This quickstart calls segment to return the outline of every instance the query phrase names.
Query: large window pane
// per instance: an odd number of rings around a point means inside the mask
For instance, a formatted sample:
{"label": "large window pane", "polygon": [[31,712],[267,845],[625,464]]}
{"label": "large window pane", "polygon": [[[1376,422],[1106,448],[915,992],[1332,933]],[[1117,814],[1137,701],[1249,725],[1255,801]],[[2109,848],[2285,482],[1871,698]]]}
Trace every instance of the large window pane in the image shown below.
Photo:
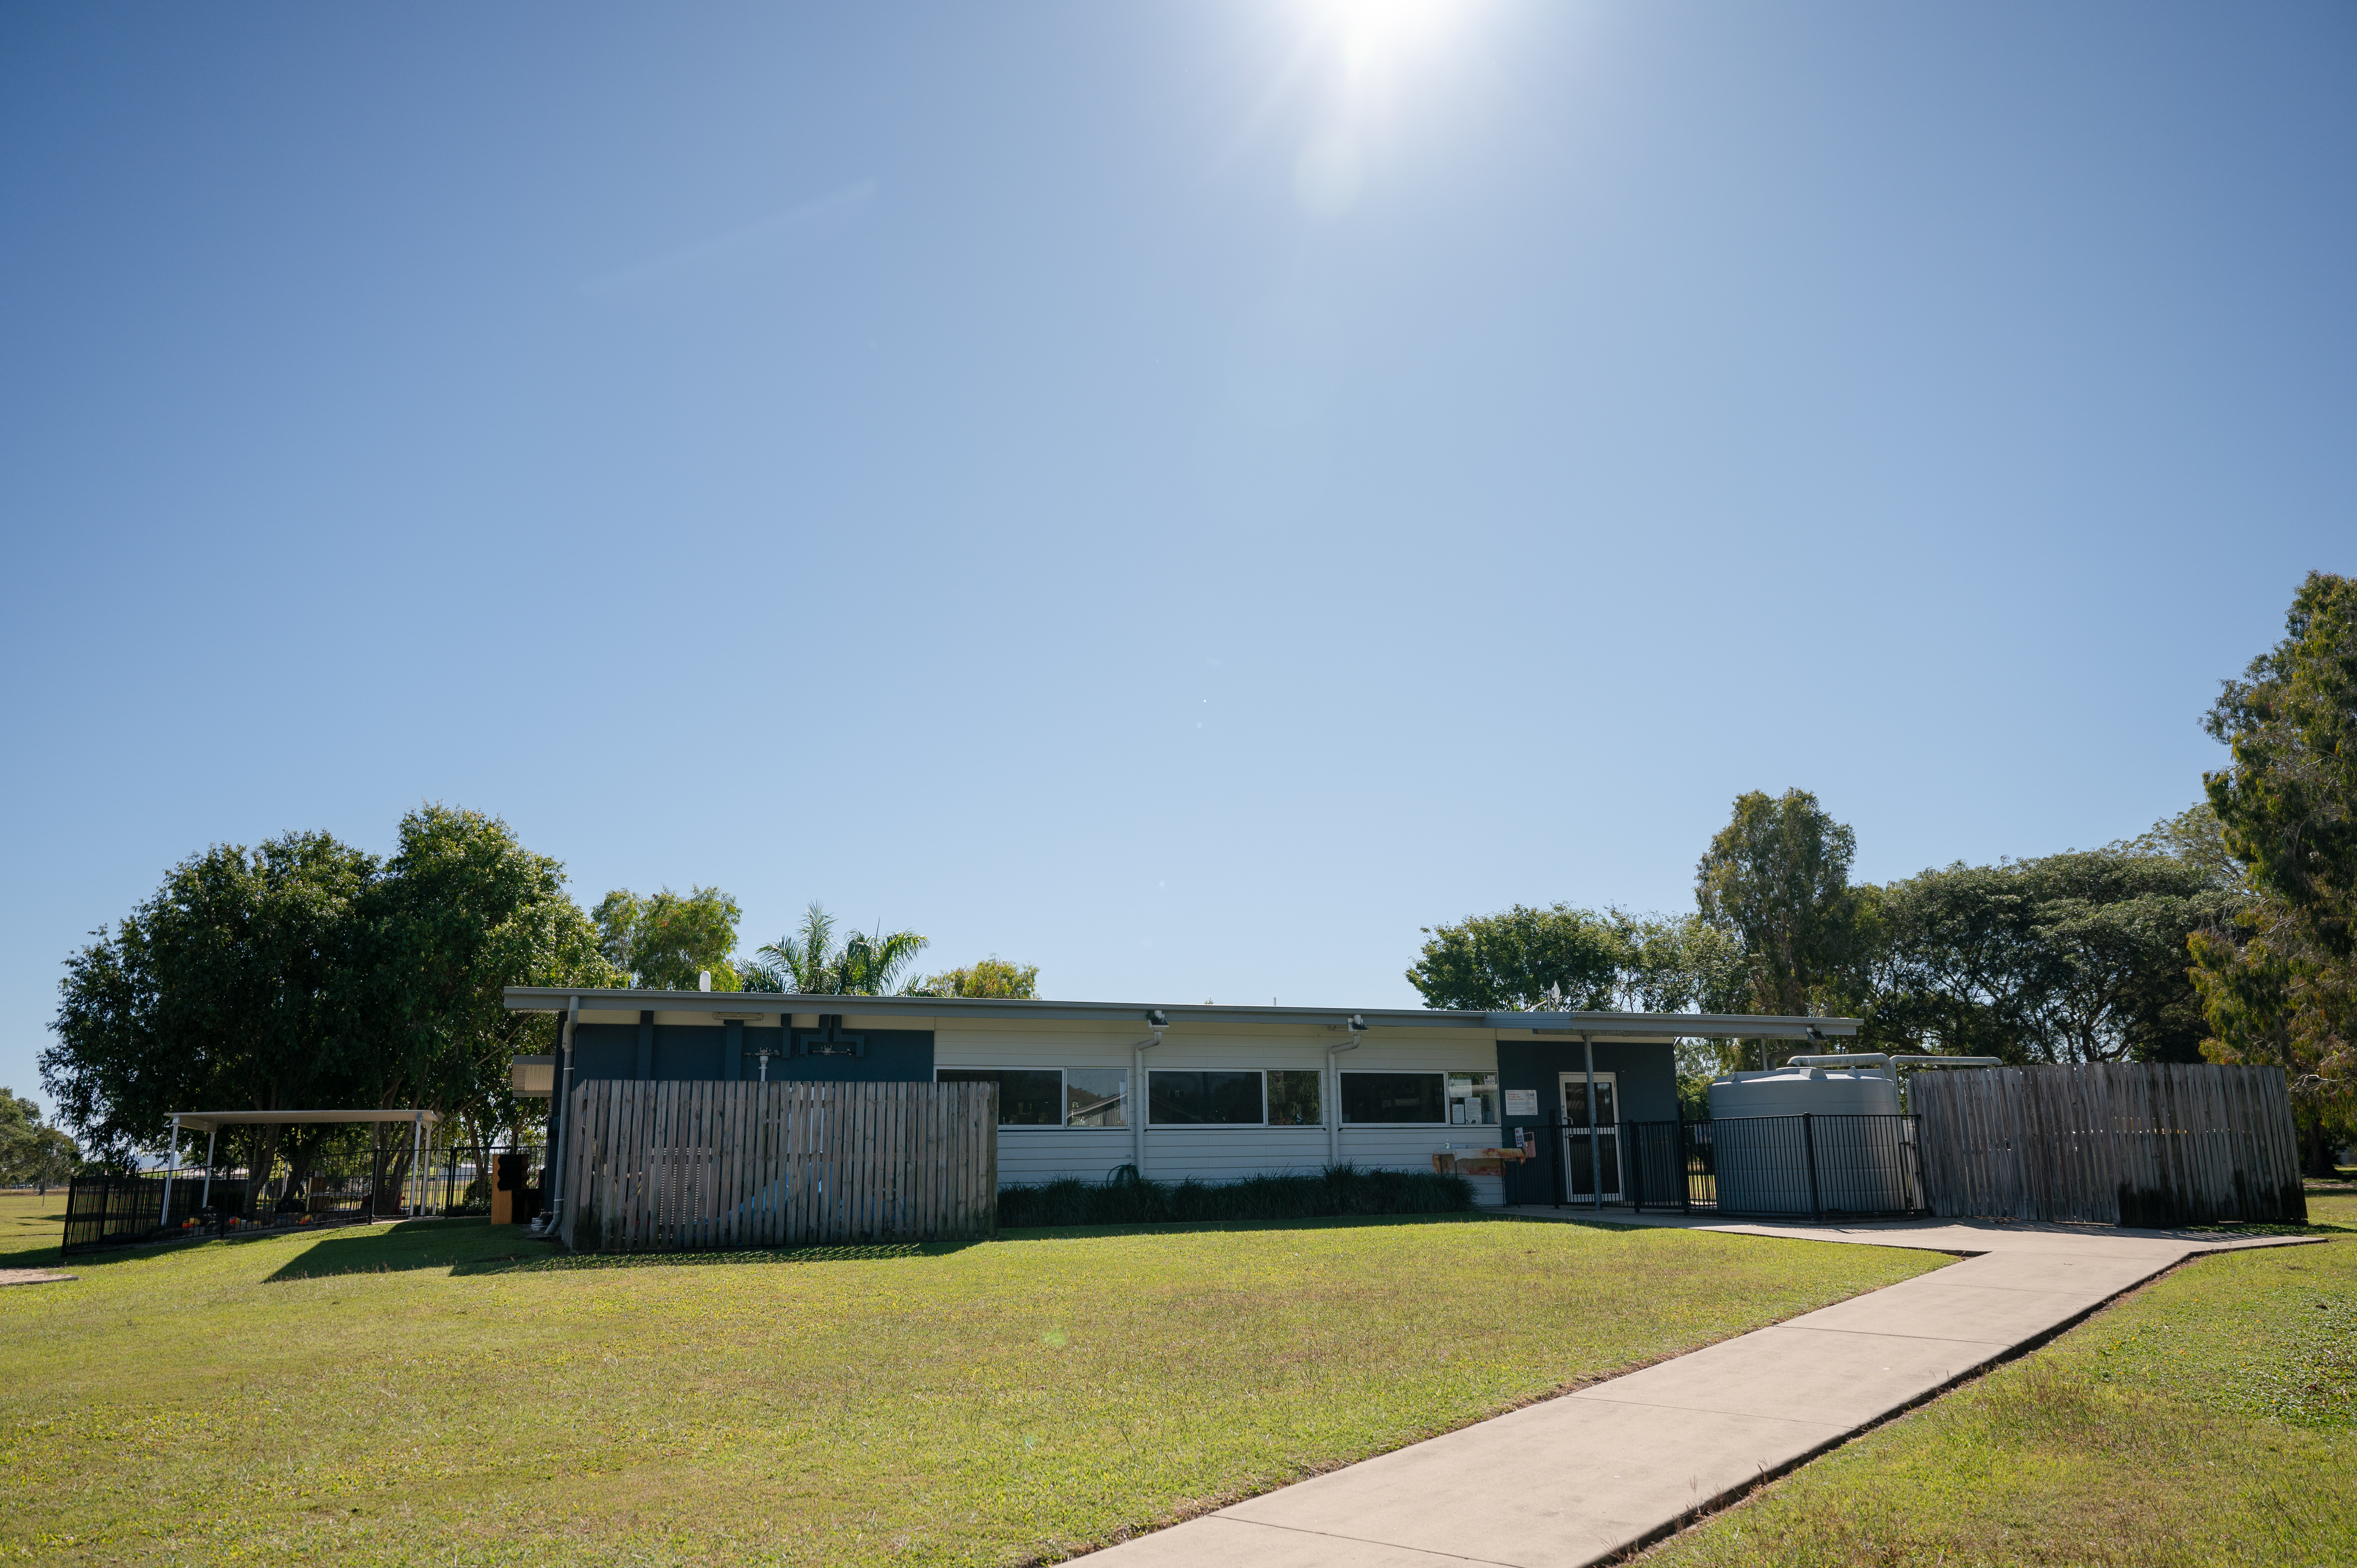
{"label": "large window pane", "polygon": [[1443,1073],[1388,1073],[1347,1071],[1341,1074],[1341,1107],[1344,1122],[1447,1122]]}
{"label": "large window pane", "polygon": [[999,1086],[998,1124],[1061,1126],[1064,1119],[1061,1103],[1060,1073],[1054,1069],[938,1069],[936,1078],[939,1082],[996,1083]]}
{"label": "large window pane", "polygon": [[1318,1125],[1323,1123],[1320,1087],[1321,1073],[1314,1070],[1271,1070],[1268,1074],[1267,1122],[1272,1125]]}
{"label": "large window pane", "polygon": [[1125,1125],[1124,1104],[1126,1073],[1120,1069],[1069,1069],[1064,1071],[1065,1116],[1067,1125],[1080,1127],[1119,1127]]}
{"label": "large window pane", "polygon": [[1203,1124],[1258,1124],[1263,1122],[1262,1075],[1259,1071],[1211,1071],[1154,1070],[1149,1073],[1150,1120],[1153,1123]]}

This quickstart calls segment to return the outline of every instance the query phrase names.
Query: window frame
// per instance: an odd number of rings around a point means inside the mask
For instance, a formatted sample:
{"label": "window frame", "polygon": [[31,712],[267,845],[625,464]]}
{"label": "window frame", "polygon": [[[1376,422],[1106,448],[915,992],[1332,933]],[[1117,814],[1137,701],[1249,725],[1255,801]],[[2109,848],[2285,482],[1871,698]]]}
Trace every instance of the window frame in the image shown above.
{"label": "window frame", "polygon": [[[1130,1069],[1126,1066],[1059,1066],[935,1064],[933,1083],[944,1081],[941,1075],[945,1072],[1000,1074],[1027,1073],[1054,1073],[1058,1079],[1056,1099],[1060,1119],[1053,1122],[996,1122],[998,1129],[1015,1129],[1026,1132],[1129,1133],[1135,1125],[1126,1119],[1135,1101]],[[1105,1071],[1120,1073],[1124,1081],[1120,1101],[1125,1121],[1117,1125],[1075,1125],[1069,1120],[1071,1113],[1069,1074],[1074,1071]]]}

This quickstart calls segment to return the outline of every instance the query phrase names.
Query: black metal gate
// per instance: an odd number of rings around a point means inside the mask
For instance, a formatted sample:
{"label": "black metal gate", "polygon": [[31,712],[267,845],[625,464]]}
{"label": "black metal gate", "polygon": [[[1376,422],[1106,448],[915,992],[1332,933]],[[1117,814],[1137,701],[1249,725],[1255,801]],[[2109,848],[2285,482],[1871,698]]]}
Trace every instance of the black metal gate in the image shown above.
{"label": "black metal gate", "polygon": [[1892,1218],[1925,1211],[1915,1121],[1910,1115],[1803,1115],[1692,1122],[1652,1122],[1573,1126],[1551,1116],[1538,1135],[1537,1156],[1517,1167],[1512,1197],[1519,1203],[1714,1213],[1734,1218]]}

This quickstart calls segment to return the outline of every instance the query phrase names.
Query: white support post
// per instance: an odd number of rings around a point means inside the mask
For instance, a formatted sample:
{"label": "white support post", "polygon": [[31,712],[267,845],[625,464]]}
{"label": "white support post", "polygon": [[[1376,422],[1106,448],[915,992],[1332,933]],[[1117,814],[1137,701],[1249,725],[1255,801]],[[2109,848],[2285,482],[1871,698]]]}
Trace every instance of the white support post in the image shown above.
{"label": "white support post", "polygon": [[171,1120],[170,1143],[167,1164],[167,1173],[163,1195],[162,1208],[159,1216],[159,1226],[168,1225],[172,1186],[178,1160],[178,1143],[180,1133],[180,1117],[176,1113]]}
{"label": "white support post", "polygon": [[209,1131],[204,1183],[200,1197],[200,1209],[210,1206],[210,1186],[218,1138],[218,1125]]}
{"label": "white support post", "polygon": [[1597,1123],[1597,1100],[1592,1036],[1582,1034],[1585,1057],[1587,1106],[1591,1159],[1592,1207],[1600,1212],[1601,1202],[1600,1159],[1600,1133]]}
{"label": "white support post", "polygon": [[422,1114],[413,1114],[413,1159],[409,1169],[408,1218],[418,1218],[422,1205],[418,1200],[421,1196],[424,1142]]}

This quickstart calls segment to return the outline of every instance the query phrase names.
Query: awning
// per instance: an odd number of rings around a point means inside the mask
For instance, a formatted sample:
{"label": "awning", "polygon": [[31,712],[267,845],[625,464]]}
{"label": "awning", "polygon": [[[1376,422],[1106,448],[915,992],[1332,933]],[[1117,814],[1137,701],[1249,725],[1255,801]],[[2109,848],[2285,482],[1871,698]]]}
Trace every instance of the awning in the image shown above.
{"label": "awning", "polygon": [[185,1130],[212,1132],[228,1125],[247,1124],[277,1125],[319,1123],[385,1122],[438,1124],[438,1112],[417,1109],[350,1109],[337,1110],[259,1111],[255,1110],[176,1112],[169,1114]]}

